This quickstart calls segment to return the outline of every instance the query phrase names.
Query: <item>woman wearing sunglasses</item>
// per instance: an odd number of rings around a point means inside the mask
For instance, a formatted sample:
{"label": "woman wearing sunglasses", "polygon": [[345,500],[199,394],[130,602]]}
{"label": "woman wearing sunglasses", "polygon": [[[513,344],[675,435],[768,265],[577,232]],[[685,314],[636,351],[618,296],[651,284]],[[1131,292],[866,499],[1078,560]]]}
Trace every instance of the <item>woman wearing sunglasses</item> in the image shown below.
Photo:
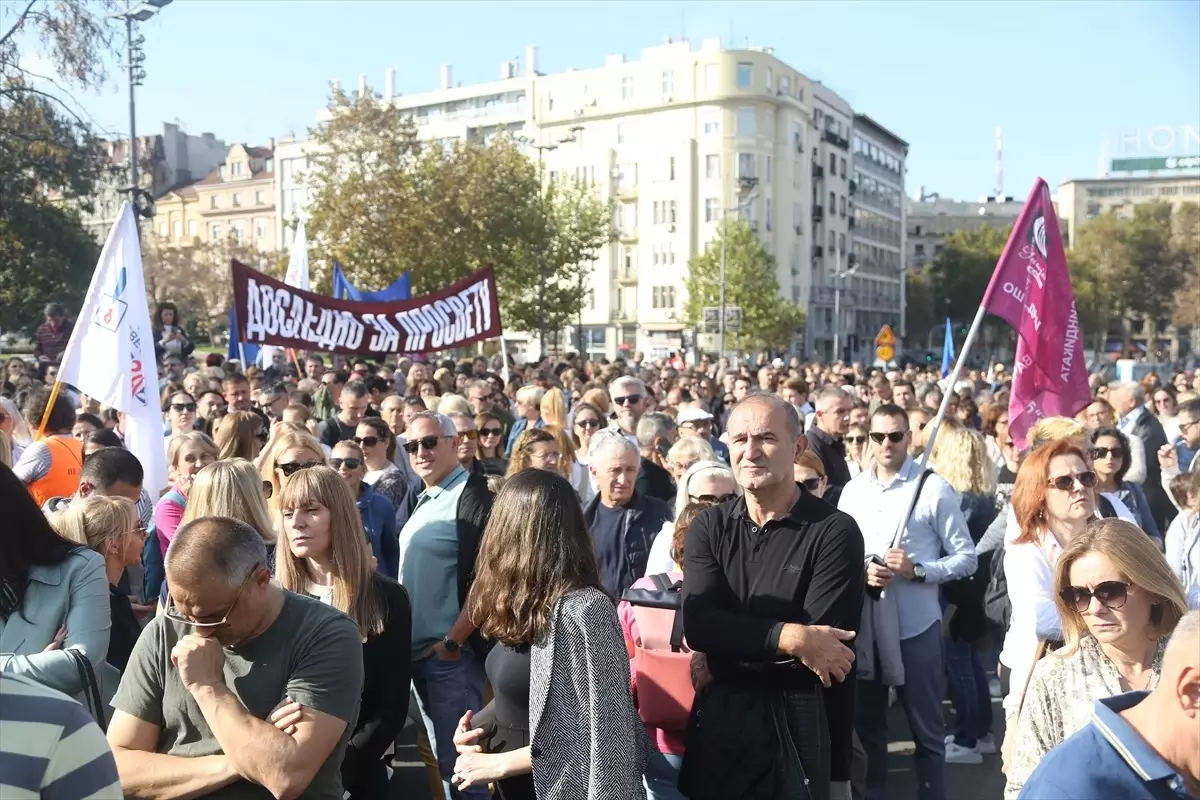
{"label": "woman wearing sunglasses", "polygon": [[326,457],[324,449],[320,442],[301,426],[284,423],[278,423],[271,440],[258,461],[262,481],[271,485],[272,489],[269,495],[273,507],[285,479],[304,469],[325,465]]}
{"label": "woman wearing sunglasses", "polygon": [[806,449],[795,462],[794,469],[794,479],[796,483],[800,484],[809,492],[821,499],[829,485],[823,463],[819,457],[810,450]]}
{"label": "woman wearing sunglasses", "polygon": [[507,473],[508,461],[504,456],[503,422],[496,416],[488,411],[475,416],[475,424],[478,431],[478,443],[477,458],[491,469],[502,474]]}
{"label": "woman wearing sunglasses", "polygon": [[1014,488],[1012,506],[1019,534],[1004,546],[1003,563],[1011,609],[1009,622],[999,659],[1008,672],[1009,690],[1003,702],[1006,719],[1006,736],[1014,730],[1024,692],[1035,663],[1044,653],[1062,641],[1060,618],[1054,599],[1054,568],[1073,537],[1081,535],[1096,512],[1096,474],[1091,470],[1081,441],[1076,438],[1062,438],[1047,442],[1031,452],[1020,467]]}
{"label": "woman wearing sunglasses", "polygon": [[177,391],[169,395],[162,410],[166,413],[169,426],[168,437],[193,431],[196,419],[197,405],[195,398],[189,393],[185,391]]}
{"label": "woman wearing sunglasses", "polygon": [[580,464],[587,465],[591,442],[594,435],[605,425],[604,415],[600,408],[584,400],[574,406],[572,414],[571,435],[576,451],[576,459]]}
{"label": "woman wearing sunglasses", "polygon": [[1091,722],[1095,701],[1130,691],[1152,691],[1158,683],[1166,641],[1187,608],[1181,585],[1154,544],[1133,524],[1116,518],[1093,521],[1066,546],[1055,568],[1054,601],[1061,623],[1064,647],[1035,666],[1015,733],[1013,756],[1007,772],[1006,798],[1016,798],[1029,775],[1049,750]]}
{"label": "woman wearing sunglasses", "polygon": [[[363,643],[364,678],[360,712],[347,746],[341,768],[343,786],[351,798],[367,800],[389,796],[384,754],[404,725],[409,705],[412,624],[410,601],[403,587],[372,568],[372,551],[367,545],[351,493],[345,488],[345,477],[324,466],[302,470],[286,482],[278,500],[285,544],[277,553],[275,577],[289,591],[308,595],[347,614],[357,624]],[[297,703],[289,703],[273,711],[270,721],[287,733],[302,711]]]}
{"label": "woman wearing sunglasses", "polygon": [[378,570],[394,580],[398,574],[399,548],[394,507],[388,499],[375,492],[374,487],[364,481],[366,470],[363,451],[359,444],[351,440],[335,444],[328,464],[348,486],[357,506],[362,525],[377,563]]}
{"label": "woman wearing sunglasses", "polygon": [[851,424],[843,440],[846,450],[846,461],[852,477],[867,469],[870,465],[870,449],[867,445],[868,439],[868,427],[861,424]]}
{"label": "woman wearing sunglasses", "polygon": [[95,551],[103,558],[109,586],[109,604],[112,623],[106,661],[120,672],[124,671],[131,652],[141,632],[141,626],[133,609],[130,597],[116,587],[127,567],[139,565],[147,533],[141,525],[134,503],[124,498],[94,495],[76,500],[52,520],[54,527],[64,538]]}
{"label": "woman wearing sunglasses", "polygon": [[675,523],[680,517],[689,503],[706,502],[715,505],[734,498],[741,492],[730,467],[714,459],[694,462],[677,482],[678,487],[673,508],[674,514],[673,518],[664,523],[652,542],[647,561],[645,575],[653,575],[678,569],[678,562],[672,558],[672,545],[675,533]]}
{"label": "woman wearing sunglasses", "polygon": [[1162,536],[1156,523],[1148,500],[1141,486],[1124,479],[1130,468],[1130,444],[1126,435],[1116,427],[1102,427],[1092,433],[1091,438],[1092,447],[1090,453],[1093,468],[1097,475],[1097,491],[1106,496],[1117,511],[1119,517],[1137,525],[1161,547]]}
{"label": "woman wearing sunglasses", "polygon": [[267,432],[263,426],[262,418],[258,414],[248,411],[232,411],[222,418],[214,430],[213,439],[217,446],[219,459],[240,458],[253,461],[259,455],[267,441]]}
{"label": "woman wearing sunglasses", "polygon": [[217,459],[218,450],[213,440],[200,431],[191,431],[170,437],[168,441],[168,476],[171,481],[171,488],[154,504],[153,529],[161,556],[165,557],[166,550],[182,520],[188,505],[188,499],[195,476],[203,469]]}
{"label": "woman wearing sunglasses", "polygon": [[510,478],[523,470],[530,468],[542,469],[561,474],[560,465],[562,458],[562,452],[558,441],[553,433],[542,428],[528,428],[518,436],[514,445],[506,476]]}

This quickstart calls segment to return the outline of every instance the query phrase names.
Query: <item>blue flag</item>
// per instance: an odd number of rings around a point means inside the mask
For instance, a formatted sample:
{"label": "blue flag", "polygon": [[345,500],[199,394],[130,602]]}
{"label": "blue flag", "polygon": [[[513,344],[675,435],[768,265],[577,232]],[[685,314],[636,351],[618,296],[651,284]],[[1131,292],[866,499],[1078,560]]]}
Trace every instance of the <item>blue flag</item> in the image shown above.
{"label": "blue flag", "polygon": [[385,289],[375,292],[363,292],[354,287],[345,275],[343,270],[339,264],[335,262],[333,277],[332,296],[339,299],[346,299],[354,301],[371,301],[376,302],[383,301],[406,300],[410,298],[410,282],[408,273],[402,274],[395,282]]}
{"label": "blue flag", "polygon": [[235,306],[231,305],[229,312],[229,329],[227,355],[227,359],[235,359],[241,362],[244,369],[251,364],[256,362],[262,345],[255,344],[241,345]]}
{"label": "blue flag", "polygon": [[953,332],[951,320],[947,316],[945,326],[944,344],[941,368],[942,377],[947,377],[952,369],[955,358],[955,353],[953,339]]}

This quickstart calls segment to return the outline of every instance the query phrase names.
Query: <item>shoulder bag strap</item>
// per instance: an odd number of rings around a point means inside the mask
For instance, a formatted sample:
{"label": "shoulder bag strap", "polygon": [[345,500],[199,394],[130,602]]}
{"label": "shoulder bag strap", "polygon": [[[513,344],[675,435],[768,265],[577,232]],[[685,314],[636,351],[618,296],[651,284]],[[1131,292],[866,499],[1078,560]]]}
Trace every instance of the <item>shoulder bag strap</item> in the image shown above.
{"label": "shoulder bag strap", "polygon": [[675,609],[670,640],[671,652],[678,653],[682,651],[684,637],[683,614],[682,608]]}
{"label": "shoulder bag strap", "polygon": [[99,689],[98,682],[92,666],[86,656],[76,650],[68,649],[66,651],[73,661],[83,686],[84,698],[96,722],[103,732],[107,732],[107,717]]}
{"label": "shoulder bag strap", "polygon": [[673,589],[667,573],[660,573],[650,576],[658,591],[669,592]]}

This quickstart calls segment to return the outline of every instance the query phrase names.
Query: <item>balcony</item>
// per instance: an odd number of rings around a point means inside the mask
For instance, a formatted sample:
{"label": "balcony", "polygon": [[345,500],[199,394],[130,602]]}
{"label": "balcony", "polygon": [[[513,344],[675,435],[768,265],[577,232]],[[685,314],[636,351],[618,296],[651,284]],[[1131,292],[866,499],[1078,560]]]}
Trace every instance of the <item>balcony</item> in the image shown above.
{"label": "balcony", "polygon": [[624,322],[633,319],[633,316],[631,312],[625,309],[617,308],[619,309],[612,309],[610,313],[610,319],[614,322]]}
{"label": "balcony", "polygon": [[851,179],[849,182],[849,194],[852,196],[856,194],[857,184],[855,180]]}
{"label": "balcony", "polygon": [[822,245],[812,245],[812,257],[815,259],[819,259],[824,257],[824,249]]}
{"label": "balcony", "polygon": [[822,140],[848,152],[850,144],[849,140],[844,137],[840,136],[833,130],[827,130],[823,132]]}
{"label": "balcony", "polygon": [[618,181],[614,188],[614,193],[618,198],[631,200],[637,198],[638,192],[638,188],[637,184],[631,181]]}
{"label": "balcony", "polygon": [[620,229],[618,233],[618,238],[621,243],[635,243],[638,239],[638,232],[636,228],[630,229]]}
{"label": "balcony", "polygon": [[618,272],[617,281],[619,284],[626,285],[636,284],[638,280],[636,268],[627,268]]}
{"label": "balcony", "polygon": [[813,163],[812,175],[815,180],[820,180],[824,178],[824,166],[819,164]]}
{"label": "balcony", "polygon": [[818,204],[813,206],[812,213],[812,218],[814,222],[822,222],[824,218],[824,212],[823,205]]}

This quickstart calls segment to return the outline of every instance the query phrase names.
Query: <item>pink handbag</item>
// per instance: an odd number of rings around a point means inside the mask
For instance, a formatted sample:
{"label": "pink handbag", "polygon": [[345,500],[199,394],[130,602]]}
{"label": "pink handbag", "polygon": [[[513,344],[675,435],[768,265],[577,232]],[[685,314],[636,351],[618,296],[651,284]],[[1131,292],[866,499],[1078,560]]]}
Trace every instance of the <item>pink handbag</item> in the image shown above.
{"label": "pink handbag", "polygon": [[638,626],[638,639],[634,642],[633,669],[635,677],[639,715],[648,726],[681,732],[686,728],[695,696],[691,673],[691,651],[687,649],[683,639],[682,611],[679,607],[680,584],[669,584],[666,575],[654,575],[660,596],[673,600],[674,608],[658,605],[641,605],[628,595]]}

